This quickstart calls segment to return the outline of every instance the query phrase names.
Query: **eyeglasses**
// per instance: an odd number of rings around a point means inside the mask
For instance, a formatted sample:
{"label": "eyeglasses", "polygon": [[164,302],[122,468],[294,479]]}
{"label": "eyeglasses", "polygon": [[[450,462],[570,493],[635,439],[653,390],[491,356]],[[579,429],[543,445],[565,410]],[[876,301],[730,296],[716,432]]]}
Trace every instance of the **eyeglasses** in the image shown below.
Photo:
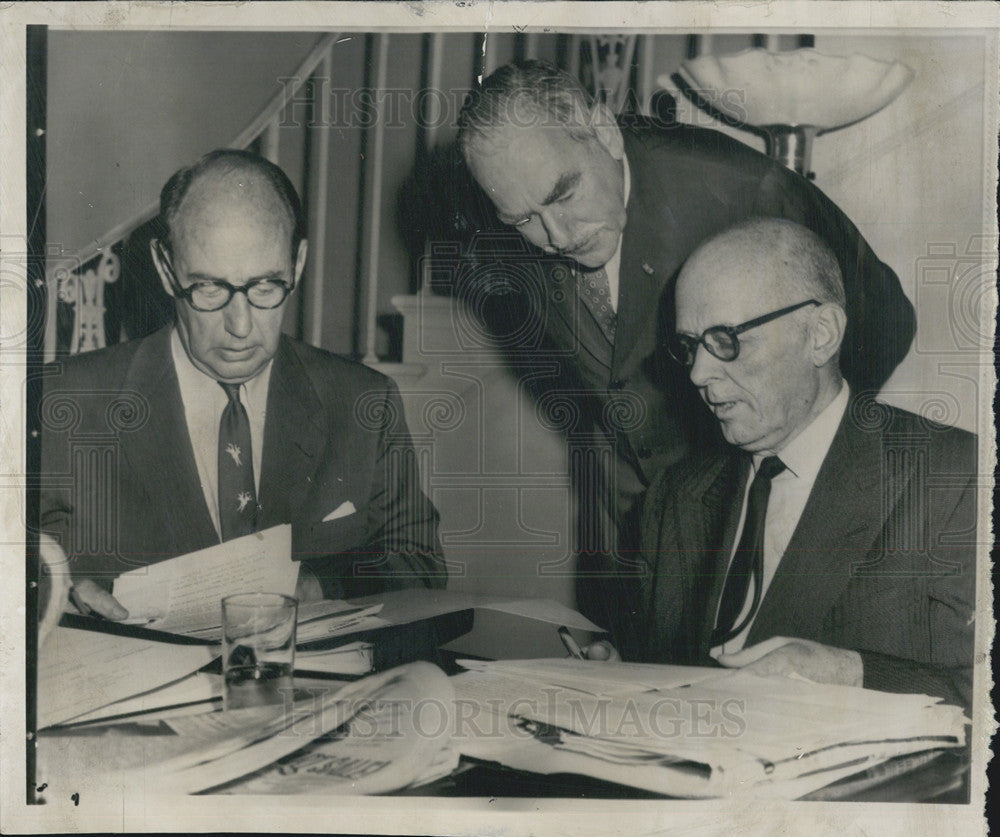
{"label": "eyeglasses", "polygon": [[162,242],[156,241],[156,247],[177,297],[184,299],[197,311],[210,312],[220,310],[228,305],[235,293],[240,292],[244,293],[250,305],[259,309],[273,309],[279,307],[294,288],[294,284],[289,284],[277,279],[257,279],[240,286],[236,286],[221,280],[195,282],[186,287],[182,287],[173,269],[170,259]]}
{"label": "eyeglasses", "polygon": [[739,356],[740,346],[738,335],[752,329],[765,324],[809,305],[822,305],[820,301],[811,299],[756,318],[735,326],[718,325],[707,329],[698,337],[680,333],[674,333],[667,347],[670,354],[677,362],[688,368],[693,367],[699,345],[703,345],[711,355],[722,361],[733,361]]}

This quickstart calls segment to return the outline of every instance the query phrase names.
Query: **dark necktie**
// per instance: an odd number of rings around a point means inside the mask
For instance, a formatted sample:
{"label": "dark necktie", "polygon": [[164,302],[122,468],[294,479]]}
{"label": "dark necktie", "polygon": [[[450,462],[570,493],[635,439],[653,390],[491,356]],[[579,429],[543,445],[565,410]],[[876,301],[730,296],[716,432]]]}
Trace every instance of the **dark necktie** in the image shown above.
{"label": "dark necktie", "polygon": [[220,419],[218,451],[218,498],[220,526],[223,541],[255,532],[257,517],[257,504],[252,456],[250,424],[246,411],[239,398],[239,385],[220,383],[229,399]]}
{"label": "dark necktie", "polygon": [[606,339],[613,345],[615,340],[616,328],[616,313],[611,304],[609,279],[606,270],[602,267],[595,270],[578,270],[576,278],[578,294],[585,304],[599,326]]}
{"label": "dark necktie", "polygon": [[[720,602],[716,627],[711,640],[712,647],[719,646],[739,635],[754,617],[760,603],[763,580],[763,552],[765,520],[772,479],[786,468],[784,464],[777,456],[769,456],[762,460],[749,491],[744,525],[740,540],[731,562]],[[753,601],[746,618],[736,625],[737,620],[745,604],[751,579],[754,583]]]}

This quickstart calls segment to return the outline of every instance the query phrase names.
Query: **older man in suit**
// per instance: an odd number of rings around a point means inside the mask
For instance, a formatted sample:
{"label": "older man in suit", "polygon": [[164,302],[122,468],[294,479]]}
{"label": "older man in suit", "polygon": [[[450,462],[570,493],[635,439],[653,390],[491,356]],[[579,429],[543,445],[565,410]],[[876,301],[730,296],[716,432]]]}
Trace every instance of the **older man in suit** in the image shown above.
{"label": "older man in suit", "polygon": [[[595,430],[612,452],[603,477],[581,476],[592,488],[580,511],[586,519],[581,552],[595,554],[594,566],[583,560],[581,570],[635,576],[635,502],[658,472],[688,452],[715,444],[710,418],[676,366],[670,362],[658,339],[672,318],[671,294],[664,292],[686,258],[704,240],[745,218],[764,216],[792,219],[821,235],[835,253],[845,282],[849,320],[840,364],[856,391],[878,390],[908,350],[914,333],[913,309],[893,272],[877,258],[854,226],[826,196],[805,179],[745,145],[715,131],[687,126],[619,125],[604,104],[593,104],[577,80],[546,63],[526,60],[499,68],[472,94],[460,117],[459,144],[472,175],[496,207],[497,216],[527,239],[538,268],[539,287],[521,296],[529,310],[499,310],[502,317],[542,322],[546,340],[512,348],[545,367],[541,376],[549,386],[571,391],[580,406],[580,423],[566,430],[583,438]],[[581,586],[581,604],[596,620],[611,623],[627,612],[629,592],[611,593],[614,582],[606,577],[593,586]],[[601,556],[616,541],[608,532],[618,533],[619,560],[606,565]],[[525,282],[524,255],[513,257],[513,281]],[[494,256],[511,264],[509,252]]]}
{"label": "older man in suit", "polygon": [[688,458],[666,470],[647,493],[641,557],[648,567],[642,586],[642,658],[650,661],[747,667],[763,673],[797,673],[818,681],[937,695],[968,707],[971,703],[976,525],[976,436],[873,401],[847,386],[837,362],[848,320],[839,268],[831,251],[815,234],[791,222],[765,218],[740,224],[703,244],[684,265],[676,289],[677,322],[670,348],[720,425],[728,447],[715,455]]}
{"label": "older man in suit", "polygon": [[143,339],[62,361],[48,375],[43,402],[41,528],[58,538],[69,556],[77,607],[119,620],[128,614],[106,589],[114,575],[278,524],[291,523],[293,556],[302,562],[298,594],[306,598],[356,595],[411,585],[444,586],[445,573],[437,535],[437,513],[422,491],[396,385],[377,372],[288,338],[280,332],[285,303],[302,275],[307,253],[299,198],[282,170],[247,151],[218,150],[174,175],[161,192],[162,239],[152,241],[153,258],[164,288],[175,300],[176,323]]}

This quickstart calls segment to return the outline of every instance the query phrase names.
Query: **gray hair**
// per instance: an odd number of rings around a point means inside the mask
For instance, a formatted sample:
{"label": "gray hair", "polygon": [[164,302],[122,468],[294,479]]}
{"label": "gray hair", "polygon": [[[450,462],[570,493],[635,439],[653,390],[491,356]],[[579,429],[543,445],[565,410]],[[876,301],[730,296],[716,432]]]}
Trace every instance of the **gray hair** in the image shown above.
{"label": "gray hair", "polygon": [[458,146],[467,160],[471,145],[487,138],[499,129],[507,126],[530,127],[541,125],[562,128],[573,139],[581,141],[595,137],[596,132],[589,119],[592,103],[591,98],[577,79],[549,63],[535,60],[511,62],[497,69],[469,94],[458,116]]}
{"label": "gray hair", "polygon": [[772,254],[775,260],[786,268],[784,277],[820,302],[835,304],[846,310],[846,296],[840,266],[831,248],[819,235],[802,225],[786,219],[759,217],[746,220],[728,228],[703,246],[707,249],[723,245],[731,247],[747,246],[763,249]]}

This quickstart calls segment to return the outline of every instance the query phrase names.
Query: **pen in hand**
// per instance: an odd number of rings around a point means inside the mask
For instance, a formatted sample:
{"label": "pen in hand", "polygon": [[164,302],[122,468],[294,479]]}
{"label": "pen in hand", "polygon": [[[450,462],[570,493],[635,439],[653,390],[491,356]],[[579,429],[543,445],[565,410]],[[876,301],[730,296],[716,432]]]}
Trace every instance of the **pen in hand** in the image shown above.
{"label": "pen in hand", "polygon": [[565,648],[573,658],[583,660],[585,656],[582,650],[565,626],[560,626],[558,629],[559,636]]}

